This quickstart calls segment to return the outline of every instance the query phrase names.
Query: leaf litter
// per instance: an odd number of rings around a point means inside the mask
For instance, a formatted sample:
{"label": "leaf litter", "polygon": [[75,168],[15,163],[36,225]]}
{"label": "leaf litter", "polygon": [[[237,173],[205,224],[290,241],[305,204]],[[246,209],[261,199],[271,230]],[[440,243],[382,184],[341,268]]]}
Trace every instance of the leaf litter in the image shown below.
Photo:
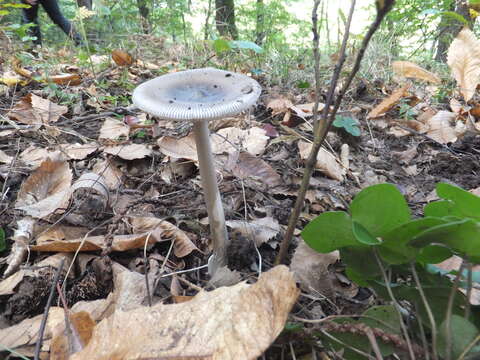
{"label": "leaf litter", "polygon": [[[58,100],[38,90],[13,95],[4,111],[9,128],[0,132],[0,176],[6,185],[2,193],[0,225],[8,236],[5,266],[1,264],[0,303],[2,326],[0,333],[3,345],[31,357],[52,276],[60,259],[68,259],[62,285],[66,290],[67,325],[74,329],[74,339],[65,337],[65,309],[51,307],[42,350],[57,358],[93,359],[97,356],[147,357],[199,355],[218,359],[254,358],[261,355],[279,335],[295,302],[297,316],[311,318],[332,314],[362,312],[372,298],[346,278],[337,254],[318,255],[300,241],[291,250],[291,270],[272,266],[277,244],[285,232],[311,138],[312,100],[310,94],[268,95],[253,114],[212,123],[212,140],[232,245],[227,270],[208,282],[205,268],[211,248],[198,172],[196,152],[189,125],[154,120],[129,108],[114,109],[100,99],[113,91],[130,94],[115,83],[125,72],[134,84],[150,77],[159,66],[133,57],[120,49],[113,54],[114,61],[101,76],[112,84],[110,89],[67,83],[62,88],[67,94],[73,86],[80,95],[78,104],[59,105]],[[355,138],[340,127],[329,134],[325,150],[320,153],[296,235],[308,221],[324,211],[344,209],[361,187],[384,180],[397,184],[417,213],[431,197],[435,182],[448,180],[467,189],[479,189],[478,100],[473,80],[478,58],[464,49],[477,41],[464,30],[449,51],[449,63],[462,95],[449,99],[449,110],[436,108],[428,92],[436,90],[417,80],[438,84],[438,76],[411,62],[395,62],[393,68],[397,75],[411,80],[390,86],[369,84],[365,91],[355,91],[354,103],[343,106],[360,121],[361,136]],[[108,63],[108,57],[92,55],[92,64]],[[178,333],[178,345],[166,351],[164,346]],[[80,82],[91,76],[88,69],[80,69]],[[110,336],[119,346],[116,354],[113,346],[104,346]],[[299,299],[294,277],[304,291]],[[210,341],[195,338],[191,334],[204,334]],[[76,355],[69,349],[73,342],[78,343]],[[136,328],[133,336],[122,329]],[[379,105],[372,106],[371,95]],[[181,273],[199,267],[196,271]]]}

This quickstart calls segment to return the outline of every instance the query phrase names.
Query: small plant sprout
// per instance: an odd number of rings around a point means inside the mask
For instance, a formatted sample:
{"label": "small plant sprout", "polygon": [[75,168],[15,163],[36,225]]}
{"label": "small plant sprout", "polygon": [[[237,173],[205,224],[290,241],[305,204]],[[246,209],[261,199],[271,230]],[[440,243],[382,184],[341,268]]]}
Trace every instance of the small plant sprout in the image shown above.
{"label": "small plant sprout", "polygon": [[183,121],[188,120],[194,123],[193,130],[198,155],[199,167],[209,220],[213,246],[213,255],[209,262],[209,272],[212,276],[217,269],[227,265],[227,250],[228,239],[223,208],[216,178],[209,136],[208,121],[225,117],[235,115],[251,107],[257,101],[262,89],[256,81],[244,75],[212,68],[190,70],[164,75],[146,82],[137,87],[133,93],[133,101],[136,106],[146,112],[164,119]]}

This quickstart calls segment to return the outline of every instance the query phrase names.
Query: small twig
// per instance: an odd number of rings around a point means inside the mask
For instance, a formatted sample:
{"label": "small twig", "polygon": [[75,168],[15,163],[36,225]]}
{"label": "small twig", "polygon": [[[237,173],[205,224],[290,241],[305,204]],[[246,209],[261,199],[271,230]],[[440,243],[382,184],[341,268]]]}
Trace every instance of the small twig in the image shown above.
{"label": "small twig", "polygon": [[470,352],[470,351],[480,340],[480,334],[478,335],[477,335],[473,341],[466,347],[458,358],[458,360],[464,360],[466,355]]}
{"label": "small twig", "polygon": [[374,334],[371,328],[367,328],[365,331],[365,333],[372,347],[372,349],[375,355],[377,360],[383,360],[383,357],[379,348],[378,342],[377,342]]}
{"label": "small twig", "polygon": [[355,348],[352,346],[344,342],[325,331],[324,330],[320,330],[321,333],[328,338],[351,350],[365,357],[370,360],[376,360],[375,358],[368,354],[367,353]]}
{"label": "small twig", "polygon": [[53,282],[51,286],[49,295],[40,326],[39,330],[37,343],[36,343],[34,359],[37,360],[39,359],[42,343],[49,312],[55,291],[57,282],[58,282],[61,272],[63,268],[65,259],[62,259],[54,275]]}
{"label": "small twig", "polygon": [[452,339],[452,333],[451,324],[454,301],[457,292],[460,279],[462,275],[463,270],[465,267],[465,260],[463,260],[453,283],[451,289],[449,296],[447,305],[447,309],[445,319],[445,326],[446,330],[445,339],[446,339],[445,344],[445,360],[452,360],[452,350],[453,346]]}
{"label": "small twig", "polygon": [[202,288],[183,278],[179,276],[176,278],[181,282],[182,282],[191,288],[199,292],[203,290]]}
{"label": "small twig", "polygon": [[371,39],[386,15],[390,11],[396,0],[384,0],[381,7],[377,7],[377,14],[375,19],[369,28],[364,38],[360,49],[357,55],[352,69],[337,97],[335,101],[333,110],[329,112],[339,77],[346,58],[346,48],[352,19],[356,1],[352,0],[352,3],[347,21],[339,59],[335,68],[321,119],[318,118],[318,108],[320,93],[320,63],[319,44],[318,23],[317,12],[320,0],[315,0],[312,16],[314,40],[315,73],[316,91],[316,97],[313,111],[314,131],[314,142],[306,163],[301,185],[298,193],[294,208],[290,216],[286,233],[282,241],[278,255],[275,261],[276,264],[283,263],[285,259],[292,238],[302,209],[304,204],[305,197],[316,162],[318,153],[341,105],[343,98],[350,86],[359,69],[366,50]]}
{"label": "small twig", "polygon": [[376,249],[373,250],[373,251],[378,265],[385,283],[386,288],[391,300],[398,315],[399,319],[399,324],[400,326],[406,341],[409,354],[411,360],[415,360],[415,356],[409,334],[404,322],[403,319],[398,301],[396,299],[391,288],[389,279],[387,275],[384,267]]}
{"label": "small twig", "polygon": [[151,235],[151,231],[150,231],[147,236],[145,240],[143,252],[143,256],[145,265],[145,277],[147,296],[148,302],[148,306],[151,307],[152,305],[152,298],[150,290],[149,280],[148,275],[150,266],[149,265],[149,261],[147,255],[147,247],[149,239]]}
{"label": "small twig", "polygon": [[424,293],[423,288],[417,273],[414,263],[410,263],[410,268],[415,282],[420,295],[422,301],[427,313],[430,323],[431,328],[432,346],[432,354],[433,360],[438,360],[437,347],[437,331],[435,319],[427,298]]}
{"label": "small twig", "polygon": [[162,275],[159,277],[162,278],[172,276],[178,274],[186,273],[196,271],[204,268],[208,268],[208,264],[205,264],[194,268],[183,270]]}
{"label": "small twig", "polygon": [[472,287],[473,281],[473,272],[472,270],[473,266],[471,262],[467,262],[467,284],[466,295],[465,312],[465,316],[464,314],[465,319],[469,319],[471,312],[471,301],[473,286]]}

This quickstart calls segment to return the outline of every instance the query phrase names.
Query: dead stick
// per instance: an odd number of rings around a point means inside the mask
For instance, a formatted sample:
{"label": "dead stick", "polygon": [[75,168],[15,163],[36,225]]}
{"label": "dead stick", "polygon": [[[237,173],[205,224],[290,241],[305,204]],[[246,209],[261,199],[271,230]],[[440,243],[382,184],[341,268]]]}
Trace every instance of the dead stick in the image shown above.
{"label": "dead stick", "polygon": [[[338,78],[345,60],[345,49],[344,45],[348,39],[350,25],[352,12],[355,5],[355,0],[352,0],[351,12],[347,22],[346,29],[339,59],[335,68],[326,103],[321,119],[318,119],[318,114],[319,92],[317,89],[313,117],[315,123],[314,132],[314,142],[310,153],[306,163],[304,174],[294,207],[290,216],[288,225],[285,236],[282,241],[275,263],[279,264],[284,262],[299,217],[304,204],[305,197],[314,168],[317,156],[319,151],[340,107],[343,97],[350,86],[355,76],[358,71],[368,45],[372,37],[385,17],[394,5],[395,0],[384,0],[381,4],[377,1],[377,14],[375,19],[369,28],[364,38],[360,49],[355,60],[354,66],[349,75],[345,83],[336,99],[333,110],[329,113],[330,106],[337,83],[332,81]],[[316,89],[320,88],[319,79],[319,57],[318,48],[319,46],[317,20],[317,11],[320,0],[315,0],[314,8],[312,16],[314,39],[314,46]]]}
{"label": "dead stick", "polygon": [[62,259],[60,264],[55,273],[52,285],[50,291],[46,306],[45,307],[44,312],[40,326],[37,343],[36,344],[34,358],[36,360],[38,360],[40,353],[43,340],[43,336],[45,331],[48,316],[56,286],[60,276],[60,274],[63,268],[65,259]]}

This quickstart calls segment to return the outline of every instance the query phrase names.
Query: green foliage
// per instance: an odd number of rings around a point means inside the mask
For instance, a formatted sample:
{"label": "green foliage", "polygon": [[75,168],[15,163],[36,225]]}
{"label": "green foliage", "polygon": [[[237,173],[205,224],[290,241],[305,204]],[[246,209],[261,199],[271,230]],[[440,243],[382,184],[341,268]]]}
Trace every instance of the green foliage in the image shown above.
{"label": "green foliage", "polygon": [[234,40],[230,41],[220,38],[213,41],[213,46],[216,52],[219,54],[235,49],[244,50],[251,50],[258,54],[263,52],[262,48],[256,44],[250,41],[246,41]]}
{"label": "green foliage", "polygon": [[[347,267],[347,276],[360,285],[372,287],[380,297],[388,298],[390,290],[399,301],[408,301],[417,309],[416,318],[429,330],[431,326],[426,307],[419,295],[417,284],[412,280],[411,271],[413,266],[422,286],[438,327],[443,329],[438,348],[439,353],[445,350],[445,342],[441,339],[450,334],[452,341],[454,358],[458,357],[478,334],[479,321],[475,314],[464,319],[466,297],[457,290],[451,300],[452,284],[446,273],[431,265],[442,261],[453,255],[457,255],[474,263],[480,263],[480,198],[471,193],[460,188],[446,183],[439,183],[435,189],[440,199],[425,206],[424,217],[412,219],[407,203],[401,193],[392,184],[379,184],[363,189],[352,201],[348,212],[336,211],[323,213],[308,224],[301,234],[306,243],[315,250],[324,253],[339,249],[342,260]],[[357,339],[349,338],[352,334],[339,334],[338,338],[347,343],[354,343],[362,350],[366,351],[368,343],[359,344]],[[450,332],[445,331],[448,310],[452,315]],[[390,275],[388,279],[383,277],[381,267]],[[449,310],[449,302],[453,303]],[[462,286],[467,286],[463,280]]]}
{"label": "green foliage", "polygon": [[360,136],[361,133],[358,120],[352,117],[344,116],[340,115],[336,115],[336,117],[332,125],[338,128],[342,128],[346,131],[353,136]]}

